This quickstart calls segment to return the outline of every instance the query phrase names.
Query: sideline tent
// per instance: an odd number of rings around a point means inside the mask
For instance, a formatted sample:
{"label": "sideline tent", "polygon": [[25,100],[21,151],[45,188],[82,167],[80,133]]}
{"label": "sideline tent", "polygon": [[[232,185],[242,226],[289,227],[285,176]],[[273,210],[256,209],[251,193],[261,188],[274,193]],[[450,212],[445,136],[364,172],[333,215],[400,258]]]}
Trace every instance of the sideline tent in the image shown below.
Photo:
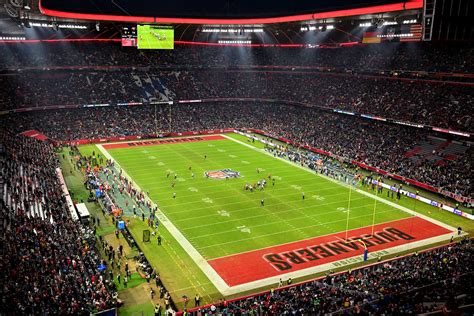
{"label": "sideline tent", "polygon": [[85,203],[79,203],[75,205],[77,210],[78,215],[82,223],[87,223],[89,222],[90,214]]}

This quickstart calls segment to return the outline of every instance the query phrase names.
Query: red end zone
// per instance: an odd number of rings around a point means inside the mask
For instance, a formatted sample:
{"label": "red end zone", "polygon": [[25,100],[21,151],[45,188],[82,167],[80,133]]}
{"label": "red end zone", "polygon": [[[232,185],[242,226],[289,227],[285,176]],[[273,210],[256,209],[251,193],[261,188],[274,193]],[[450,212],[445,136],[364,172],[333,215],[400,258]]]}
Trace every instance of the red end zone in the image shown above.
{"label": "red end zone", "polygon": [[192,142],[196,142],[216,140],[225,140],[226,138],[220,135],[213,135],[209,136],[188,137],[178,138],[170,138],[150,140],[129,142],[110,144],[106,144],[102,145],[104,149],[108,149],[127,148],[141,146],[150,146],[166,144],[171,144]]}
{"label": "red end zone", "polygon": [[308,268],[345,259],[356,256],[363,255],[364,248],[361,242],[355,240],[363,239],[370,252],[382,250],[445,234],[452,232],[445,228],[418,217],[409,218],[376,225],[374,231],[374,236],[370,237],[373,227],[368,227],[351,230],[348,235],[350,242],[345,242],[345,232],[338,233],[286,244],[219,258],[208,262],[229,286],[234,286]]}

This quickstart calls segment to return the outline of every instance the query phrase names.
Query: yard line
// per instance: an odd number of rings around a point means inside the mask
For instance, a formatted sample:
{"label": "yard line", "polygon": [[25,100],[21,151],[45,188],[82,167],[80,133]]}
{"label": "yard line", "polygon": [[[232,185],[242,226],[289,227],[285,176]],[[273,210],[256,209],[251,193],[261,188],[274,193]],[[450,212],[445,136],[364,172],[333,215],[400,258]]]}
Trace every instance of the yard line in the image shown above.
{"label": "yard line", "polygon": [[[440,226],[452,231],[456,231],[456,228],[437,220],[414,211],[378,196],[362,190],[358,188],[355,188],[355,192],[357,192],[361,194],[372,198],[380,202],[405,212],[409,214],[414,215]],[[228,139],[241,144],[256,151],[264,153],[271,156],[268,152],[249,145],[225,135],[221,135]],[[317,176],[322,177],[332,182],[340,185],[344,187],[349,188],[350,185],[343,183],[324,175],[315,173]],[[284,162],[306,171],[307,172],[311,172],[309,169],[293,163],[285,159],[278,157],[275,159],[279,159]]]}
{"label": "yard line", "polygon": [[[316,175],[339,185],[341,185],[347,188],[349,186],[335,180],[325,176],[316,173],[300,166],[292,163],[286,160],[279,157],[274,157],[270,154],[262,150],[246,144],[240,141],[232,139],[224,135],[223,136],[235,142],[239,143],[259,152],[267,154],[271,157],[279,159],[293,166],[299,167],[299,168],[304,170],[314,175]],[[232,293],[236,293],[237,291],[248,290],[255,288],[257,284],[255,283],[250,283],[243,286],[233,287],[226,287],[223,292],[218,288],[220,292],[229,294]],[[380,197],[376,197],[369,193],[362,191],[358,189],[353,190],[358,192],[364,196],[370,197],[371,199],[382,200],[383,203],[387,204],[399,209],[403,210],[403,207],[401,207],[392,202],[386,201]],[[202,247],[198,247],[201,253],[203,252],[205,248],[212,247],[216,249],[222,249],[221,244],[214,244],[214,245]],[[264,280],[258,284],[260,286],[267,285],[269,280]],[[239,154],[238,160],[246,159],[243,155]],[[243,164],[242,167],[238,167],[242,170],[250,170],[251,171],[250,166],[248,169],[244,169],[245,167]],[[232,150],[227,150],[225,154],[229,154],[233,152]],[[200,263],[195,261],[200,268],[203,269]],[[204,209],[213,209],[212,205],[211,207],[201,208]],[[228,253],[227,247],[223,249],[227,253]],[[217,153],[214,153],[213,156],[218,157]],[[251,163],[258,165],[260,163],[254,162]],[[272,170],[272,174],[275,172],[276,168]],[[176,169],[181,173],[180,169]],[[189,181],[186,186],[191,183]],[[205,273],[209,277],[205,270],[204,274]],[[318,221],[320,226],[322,224]],[[286,173],[284,173],[286,179]],[[291,177],[291,174],[287,176]],[[410,213],[410,210],[406,209]],[[388,213],[393,210],[389,210]],[[249,239],[255,239],[253,237]],[[195,247],[192,244],[191,247]],[[193,256],[193,260],[196,260]],[[158,155],[153,153],[151,154]],[[363,207],[365,206],[360,206]]]}
{"label": "yard line", "polygon": [[[238,184],[239,181],[243,187],[244,182],[248,183],[251,181],[242,181],[246,178],[240,178],[225,180],[224,179],[220,180],[203,178],[194,179],[190,177],[184,181],[176,181],[176,185],[182,186],[186,186],[190,183],[194,183],[199,185],[199,189],[203,189],[210,188],[214,189],[217,188],[226,188],[227,186],[226,181],[231,181]],[[285,180],[280,180],[278,184],[274,188],[267,180],[267,186],[265,190],[267,192],[272,192],[290,189],[292,185],[299,183],[297,182],[288,182],[285,177]],[[161,183],[166,180],[161,179],[159,186],[155,180],[154,182],[148,181],[139,181],[144,185],[153,187],[155,189],[169,188],[171,182],[175,182],[173,178],[167,179],[168,183],[165,185],[161,185]],[[312,181],[310,185],[305,185],[302,189],[320,186],[328,182],[326,181]],[[332,186],[325,189],[320,189],[320,191],[335,189],[341,189],[336,186]],[[148,179],[156,179],[156,177],[148,177]],[[146,179],[146,177],[142,177],[140,178]],[[258,190],[255,192],[259,192],[262,190]]]}
{"label": "yard line", "polygon": [[[250,237],[237,240],[234,240],[222,243],[201,247],[201,249],[206,249],[216,247],[220,247],[224,245],[228,245],[230,244],[237,243],[248,240],[254,240],[266,237],[280,234],[285,233],[291,232],[294,230],[286,230],[284,231],[279,231],[274,233],[259,235],[254,237]],[[332,224],[340,222],[343,222],[347,219],[343,218],[345,219],[338,220],[336,221],[326,222],[326,224]],[[367,214],[359,216],[353,217],[354,219],[357,218],[361,218],[368,217],[372,216],[372,214]],[[318,224],[314,225],[310,225],[301,228],[310,228],[314,227],[323,226],[322,224]],[[214,235],[218,235],[220,233],[215,233],[217,234],[212,234],[201,236],[192,239],[194,240],[198,238],[210,236]],[[381,213],[385,213],[392,212],[392,209],[387,211],[379,212]],[[230,230],[232,231],[226,231],[226,233],[230,232],[234,232],[234,230]],[[335,233],[339,233],[337,232],[332,232]],[[259,249],[254,249],[257,250]]]}
{"label": "yard line", "polygon": [[[200,209],[192,208],[194,209],[190,209],[182,211],[170,212],[166,212],[170,215],[182,213],[191,212]],[[187,202],[182,202],[174,204],[177,206],[180,206],[195,205],[197,201],[191,201]],[[224,197],[213,197],[212,199],[217,201],[223,199],[221,200],[226,200],[230,198],[226,196]],[[240,204],[240,202],[233,202],[229,203],[219,204],[221,206],[227,206],[231,205]],[[165,202],[169,202],[174,200],[176,200],[171,197],[166,199],[160,199],[161,203]],[[260,201],[257,196],[256,200],[252,200],[249,197],[248,202],[253,203],[257,203],[257,205]],[[355,201],[368,199],[365,197],[361,197],[359,198],[351,198],[351,201]],[[278,203],[274,203],[268,204],[268,206],[286,204],[288,203],[288,201],[286,202]],[[292,194],[279,195],[282,197],[288,197],[297,195],[294,193],[290,193]],[[273,196],[273,197],[268,198],[269,201],[274,200],[281,200],[277,198]],[[308,201],[310,201],[310,198],[308,198]],[[346,202],[347,204],[347,199]],[[338,201],[341,202],[343,201]]]}
{"label": "yard line", "polygon": [[[201,218],[210,217],[215,216],[215,214],[208,214],[210,215],[196,216],[195,216],[187,218],[174,220],[174,222],[177,222],[193,220]],[[239,212],[244,212],[250,210],[258,210],[262,208],[260,206],[256,206],[254,207],[246,208],[238,210],[234,210],[233,209],[232,214]],[[195,213],[200,211],[218,207],[221,208],[223,207],[219,206],[209,206],[191,210],[187,210],[186,212],[191,212]],[[323,207],[335,204],[341,203],[341,201],[336,201],[334,202],[330,202],[322,204],[318,204],[319,207]],[[314,205],[312,206],[301,207],[300,209],[309,209],[314,207]],[[275,204],[271,204],[272,206],[279,205],[281,204],[279,203]],[[348,201],[342,201],[346,206],[347,202]],[[175,214],[177,213],[175,212],[170,214],[170,215]],[[332,196],[337,196],[335,195],[329,195]],[[283,211],[286,212],[288,211]]]}
{"label": "yard line", "polygon": [[[161,210],[160,208],[157,208],[158,217],[163,225],[176,240],[203,272],[213,283],[216,288],[223,294],[227,294],[230,288],[221,277],[210,265],[204,257],[194,247],[177,228],[166,216]],[[102,145],[96,145],[106,158],[115,161],[117,167],[122,169],[123,175],[131,181],[135,187],[141,190],[140,186],[134,181],[120,165],[103,147]],[[147,195],[146,197],[155,205],[156,205]]]}
{"label": "yard line", "polygon": [[[215,225],[220,225],[229,223],[240,220],[247,220],[267,216],[266,214],[257,215],[248,217],[243,217],[236,219],[228,220],[224,220],[203,225],[194,226],[182,229],[184,231],[198,229]],[[293,217],[290,219],[283,220],[288,221],[298,220],[306,217],[314,220],[314,218],[319,217],[323,215],[334,214],[339,214],[343,211],[339,211],[335,210],[337,211],[333,211],[318,213],[314,215],[308,215],[297,217]],[[303,209],[307,209],[312,207],[304,207],[288,210],[273,213],[277,214],[290,213],[300,211]],[[367,203],[367,205],[363,205],[351,208],[351,211],[355,209],[363,208],[372,205]],[[259,227],[264,225],[255,225],[250,227]],[[212,214],[211,216],[216,216],[216,214]],[[272,223],[270,223],[264,224],[268,225]],[[198,238],[201,236],[195,236]],[[248,208],[244,210],[249,210]],[[190,219],[185,219],[188,220]]]}

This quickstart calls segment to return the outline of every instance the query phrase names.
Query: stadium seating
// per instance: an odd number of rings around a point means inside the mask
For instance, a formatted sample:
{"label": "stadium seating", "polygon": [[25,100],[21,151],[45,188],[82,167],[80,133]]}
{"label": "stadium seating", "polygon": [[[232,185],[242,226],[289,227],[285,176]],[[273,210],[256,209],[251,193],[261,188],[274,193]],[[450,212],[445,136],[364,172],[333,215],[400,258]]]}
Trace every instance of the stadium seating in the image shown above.
{"label": "stadium seating", "polygon": [[467,196],[471,195],[471,164],[473,152],[470,147],[464,152],[459,152],[458,159],[445,159],[443,165],[436,165],[425,159],[414,161],[414,157],[406,158],[405,153],[433,134],[426,131],[409,127],[362,119],[323,111],[319,109],[266,103],[222,103],[204,103],[172,106],[172,121],[169,120],[169,107],[157,106],[157,120],[155,121],[155,106],[119,107],[110,107],[17,113],[0,118],[5,125],[10,126],[17,132],[28,130],[39,130],[53,140],[65,140],[101,138],[110,136],[147,135],[170,131],[178,132],[225,128],[254,128],[262,130],[279,137],[283,137],[299,143],[310,145],[344,157],[349,160],[353,159],[436,187],[443,188],[456,194]]}
{"label": "stadium seating", "polygon": [[[229,50],[180,47],[172,52],[147,52],[122,49],[110,44],[91,44],[41,46],[41,54],[30,54],[38,45],[0,45],[0,151],[0,240],[2,247],[0,285],[0,314],[40,315],[71,315],[95,313],[116,306],[113,283],[98,267],[102,262],[92,230],[77,224],[71,217],[56,174],[59,164],[55,151],[57,142],[117,136],[142,135],[227,128],[263,130],[271,135],[325,150],[341,157],[345,163],[354,160],[464,196],[472,197],[472,173],[473,149],[464,138],[411,127],[334,113],[333,108],[468,132],[472,132],[472,87],[455,83],[402,80],[397,76],[380,72],[390,70],[474,73],[472,47],[461,46],[445,47],[430,44],[375,47],[353,47],[342,50],[311,50],[253,49],[244,54]],[[474,249],[474,241],[467,239],[458,243],[341,274],[329,274],[324,278],[202,308],[198,312],[246,314],[311,315],[330,313],[353,314],[402,314],[414,311],[420,313],[439,310],[441,304],[453,309],[472,300],[473,275],[470,268]],[[125,106],[120,103],[183,100],[217,99],[191,104]],[[38,130],[51,140],[43,142],[17,134],[29,130]],[[42,110],[43,106],[59,106],[70,105],[68,109]],[[103,108],[83,105],[112,104]],[[137,200],[143,199],[142,193],[134,192]],[[437,74],[425,74],[431,80]],[[27,107],[37,110],[23,112]]]}
{"label": "stadium seating", "polygon": [[[176,46],[173,51],[139,51],[125,47],[121,49],[114,43],[80,43],[76,45],[68,43],[58,43],[48,45],[34,44],[30,45],[22,44],[12,44],[0,46],[0,68],[9,68],[14,69],[27,67],[68,66],[159,66],[188,65],[225,67],[235,65],[255,65],[264,66],[275,65],[298,66],[315,66],[348,69],[398,70],[473,73],[473,59],[472,46],[452,43],[448,45],[433,43],[418,43],[414,44],[406,43],[388,43],[380,46],[374,45],[347,47],[340,49],[320,49],[254,48],[244,48],[237,50],[231,48],[213,47],[198,47]],[[40,48],[42,53],[37,53]]]}
{"label": "stadium seating", "polygon": [[[139,70],[126,70],[116,68],[108,71],[84,70],[29,71],[0,76],[0,84],[3,88],[0,94],[0,109],[62,105],[100,104],[217,98],[248,98],[269,99],[300,102],[321,108],[338,109],[444,128],[472,132],[470,110],[473,106],[472,88],[461,85],[404,81],[342,73],[325,73],[281,71],[236,71],[228,72],[217,69],[187,71]],[[444,115],[449,110],[450,115]]]}
{"label": "stadium seating", "polygon": [[191,310],[193,314],[218,313],[222,312],[226,314],[253,313],[260,315],[325,315],[331,313],[347,315],[359,314],[364,315],[391,315],[418,314],[442,310],[461,314],[459,307],[472,302],[472,294],[470,290],[474,284],[473,274],[469,267],[470,258],[474,253],[474,244],[472,240],[465,240],[459,243],[412,255],[403,258],[340,274],[328,274],[325,278],[292,286],[276,289],[257,295],[229,301],[223,301],[217,304]]}
{"label": "stadium seating", "polygon": [[0,277],[2,302],[0,309],[1,314],[33,315],[46,314],[58,315],[87,314],[107,309],[116,305],[104,277],[97,269],[100,262],[100,257],[94,246],[95,242],[92,230],[82,227],[76,222],[72,220],[68,212],[55,171],[58,163],[52,146],[27,137],[18,137],[2,129],[0,141],[6,152],[0,159],[1,178],[0,203],[2,258],[0,265],[3,272]]}

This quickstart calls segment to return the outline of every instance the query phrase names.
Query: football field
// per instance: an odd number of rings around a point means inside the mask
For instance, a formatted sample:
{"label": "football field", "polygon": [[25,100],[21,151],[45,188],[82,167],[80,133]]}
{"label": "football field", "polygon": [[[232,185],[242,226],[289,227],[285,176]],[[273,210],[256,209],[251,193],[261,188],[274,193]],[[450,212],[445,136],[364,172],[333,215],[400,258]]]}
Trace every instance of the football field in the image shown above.
{"label": "football field", "polygon": [[[411,215],[393,203],[378,202],[369,194],[353,189],[298,165],[274,156],[234,135],[217,135],[201,137],[100,145],[101,150],[115,160],[126,173],[158,206],[160,211],[186,241],[205,261],[204,266],[209,268],[230,287],[282,276],[295,271],[310,273],[312,267],[363,254],[364,246],[376,250],[399,245],[449,233],[448,229]],[[366,239],[359,244],[354,236],[369,236],[376,231],[381,233],[374,240]],[[265,188],[245,189],[250,185],[254,186],[266,180]],[[345,243],[346,237],[354,239],[350,244]],[[126,209],[124,215],[130,215],[131,211]],[[212,281],[213,275],[206,274]]]}

